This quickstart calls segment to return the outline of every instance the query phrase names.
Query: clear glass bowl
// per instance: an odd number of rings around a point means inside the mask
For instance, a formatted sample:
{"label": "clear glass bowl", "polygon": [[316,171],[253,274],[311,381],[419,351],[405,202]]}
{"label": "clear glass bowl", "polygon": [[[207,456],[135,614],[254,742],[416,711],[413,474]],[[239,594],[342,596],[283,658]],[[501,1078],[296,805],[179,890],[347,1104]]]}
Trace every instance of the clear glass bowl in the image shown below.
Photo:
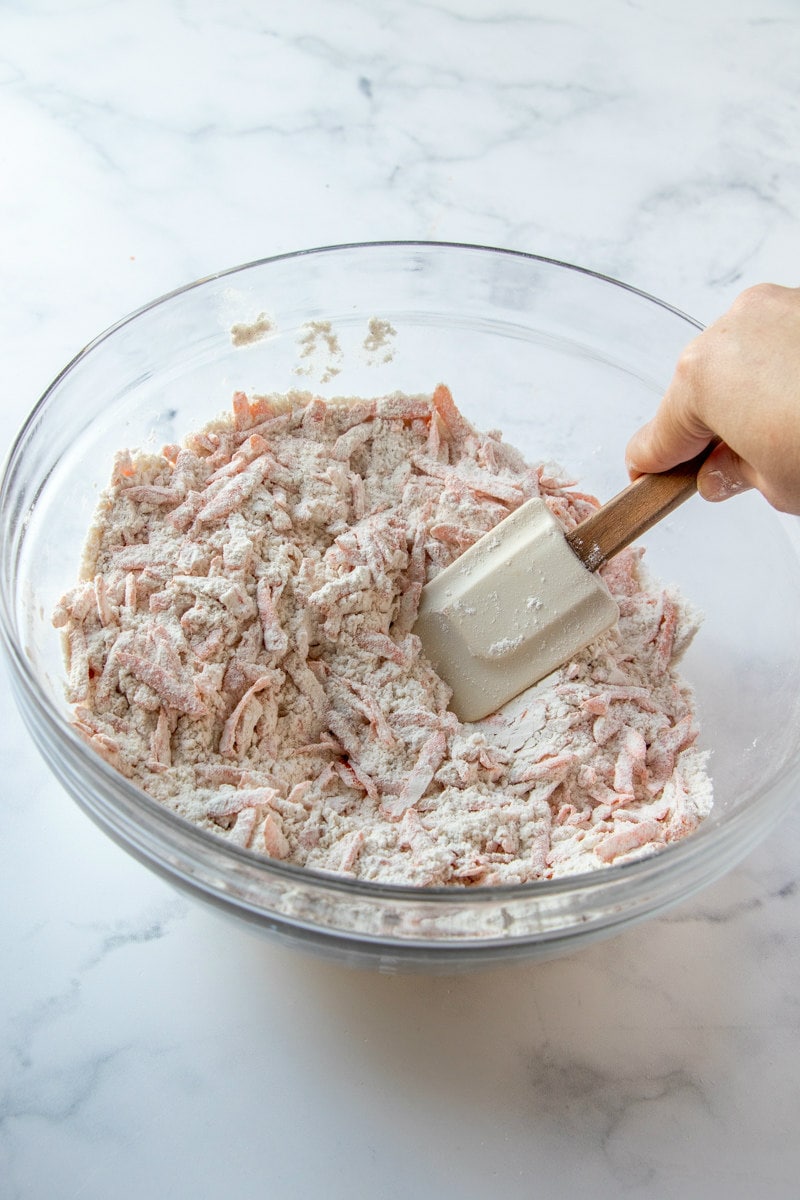
{"label": "clear glass bowl", "polygon": [[[495,888],[423,889],[360,883],[274,862],[224,843],[166,811],[95,756],[70,728],[58,635],[49,623],[54,602],[75,577],[86,529],[117,448],[172,443],[228,407],[234,389],[276,391],[308,386],[324,396],[427,391],[446,380],[463,412],[479,426],[498,428],[530,458],[560,461],[586,489],[607,497],[624,485],[623,450],[629,435],[652,411],[682,347],[699,329],[687,316],[633,289],[575,267],[523,254],[478,247],[428,243],[383,243],[326,248],[260,261],[190,285],[122,320],[76,357],[44,394],[13,446],[2,484],[2,631],[16,697],[34,740],[69,794],[110,836],[141,861],[199,899],[276,936],[355,962],[446,970],[513,958],[552,956],[663,910],[723,874],[773,826],[796,795],[800,768],[800,521],[782,517],[754,494],[715,507],[693,499],[647,536],[647,560],[658,577],[677,584],[705,613],[705,623],[684,660],[683,671],[697,692],[704,746],[710,750],[716,797],[713,814],[696,834],[650,858],[557,881]],[[298,344],[310,321],[329,321],[340,345],[339,373],[325,383],[296,372],[315,365]],[[372,316],[392,322],[394,359],[370,363],[363,344]],[[274,327],[266,338],[235,348],[229,328],[266,313]]]}

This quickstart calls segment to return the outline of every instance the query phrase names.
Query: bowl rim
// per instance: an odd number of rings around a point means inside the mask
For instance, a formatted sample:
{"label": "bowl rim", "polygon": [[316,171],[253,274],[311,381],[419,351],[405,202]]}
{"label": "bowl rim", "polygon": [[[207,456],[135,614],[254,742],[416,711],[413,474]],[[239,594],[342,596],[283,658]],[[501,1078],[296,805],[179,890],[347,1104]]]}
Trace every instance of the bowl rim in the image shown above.
{"label": "bowl rim", "polygon": [[176,298],[217,280],[270,264],[315,256],[332,255],[347,251],[373,250],[390,248],[405,249],[465,251],[493,255],[533,262],[560,269],[604,283],[638,297],[681,319],[700,332],[706,327],[686,312],[646,291],[607,274],[553,257],[540,255],[530,252],[476,243],[445,240],[403,239],[333,243],[266,256],[212,272],[161,294],[125,314],[100,332],[80,349],[61,369],[47,386],[23,422],[7,453],[0,478],[0,501],[3,495],[8,468],[18,444],[40,409],[63,379],[77,367],[80,362],[118,331],[146,313]]}
{"label": "bowl rim", "polygon": [[[120,787],[127,801],[170,830],[172,837],[257,872],[346,895],[439,905],[468,902],[482,904],[540,898],[544,900],[568,892],[590,893],[617,882],[651,878],[698,854],[702,845],[721,828],[733,827],[750,814],[750,804],[708,818],[689,836],[642,857],[561,877],[514,884],[434,887],[356,879],[315,868],[286,863],[226,841],[177,814],[139,788],[90,750],[55,706],[45,690],[27,669],[25,653],[19,643],[5,571],[0,574],[0,637],[17,678],[39,713],[43,713],[56,739],[68,737],[81,760],[107,784],[104,798]],[[383,249],[465,252],[524,260],[589,278],[636,296],[685,322],[689,327],[702,332],[704,325],[678,308],[637,287],[600,272],[548,256],[476,243],[417,239],[390,239],[329,244],[267,256],[216,271],[166,292],[131,311],[99,333],[69,360],[51,381],[25,419],[8,452],[0,478],[0,514],[6,511],[8,490],[21,453],[39,418],[67,376],[109,339],[140,316],[210,283],[275,263],[318,256]],[[798,767],[791,759],[771,777],[767,796]]]}

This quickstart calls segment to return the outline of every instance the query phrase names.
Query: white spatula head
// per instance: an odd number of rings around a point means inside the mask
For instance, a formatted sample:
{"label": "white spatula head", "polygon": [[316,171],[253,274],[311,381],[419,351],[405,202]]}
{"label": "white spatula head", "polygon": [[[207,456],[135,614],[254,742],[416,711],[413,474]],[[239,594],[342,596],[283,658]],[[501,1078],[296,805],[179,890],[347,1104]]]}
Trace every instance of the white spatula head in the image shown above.
{"label": "white spatula head", "polygon": [[475,721],[485,716],[569,659],[617,622],[619,610],[604,583],[581,563],[543,500],[533,499],[524,504],[424,587],[415,631],[437,672],[454,691],[450,707],[462,721]]}

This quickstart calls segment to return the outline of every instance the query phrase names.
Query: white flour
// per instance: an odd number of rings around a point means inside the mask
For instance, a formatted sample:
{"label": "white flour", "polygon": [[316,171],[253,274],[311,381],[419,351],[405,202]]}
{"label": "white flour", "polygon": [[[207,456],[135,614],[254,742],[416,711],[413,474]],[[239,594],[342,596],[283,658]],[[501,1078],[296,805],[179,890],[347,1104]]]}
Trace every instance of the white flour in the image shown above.
{"label": "white flour", "polygon": [[428,885],[524,882],[587,870],[648,852],[693,830],[711,806],[711,787],[697,739],[691,693],[673,669],[698,622],[679,597],[644,579],[638,550],[623,551],[602,573],[621,610],[620,625],[545,680],[485,720],[464,726],[447,710],[448,690],[423,657],[412,630],[422,585],[525,500],[540,494],[566,529],[590,513],[597,502],[561,484],[549,468],[530,466],[496,434],[474,431],[441,386],[432,397],[395,396],[328,403],[307,394],[233,399],[233,413],[158,455],[120,453],[89,534],[80,582],[60,601],[53,622],[63,630],[76,728],[122,773],[174,811],[224,838],[277,858],[365,879]]}
{"label": "white flour", "polygon": [[368,365],[379,365],[386,364],[392,361],[394,357],[393,340],[396,336],[396,331],[390,322],[373,316],[368,323],[368,332],[363,343],[363,347]]}
{"label": "white flour", "polygon": [[234,324],[230,330],[231,341],[233,345],[239,347],[252,344],[265,338],[274,328],[272,320],[262,312],[253,322]]}
{"label": "white flour", "polygon": [[318,377],[321,383],[328,382],[338,374],[341,368],[342,352],[338,337],[329,321],[310,321],[303,325],[297,342],[299,352],[300,362],[295,368],[295,375]]}

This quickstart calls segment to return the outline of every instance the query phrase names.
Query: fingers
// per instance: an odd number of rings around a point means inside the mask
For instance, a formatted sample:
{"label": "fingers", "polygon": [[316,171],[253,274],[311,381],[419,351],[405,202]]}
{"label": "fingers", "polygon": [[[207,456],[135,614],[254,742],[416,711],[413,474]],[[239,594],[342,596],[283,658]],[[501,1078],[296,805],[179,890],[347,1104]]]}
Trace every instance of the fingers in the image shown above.
{"label": "fingers", "polygon": [[677,363],[673,377],[652,419],[632,436],[625,454],[630,475],[660,472],[695,457],[715,437],[721,439],[698,474],[698,490],[707,500],[718,501],[755,487],[776,510],[800,514],[800,290],[773,285],[759,285],[742,291],[728,311],[685,347]]}
{"label": "fingers", "polygon": [[708,429],[699,434],[675,423],[665,414],[658,415],[635,433],[628,443],[625,454],[626,466],[632,478],[644,473],[657,473],[687,461],[699,454],[708,444],[712,435]]}
{"label": "fingers", "polygon": [[707,446],[713,434],[697,413],[696,400],[698,385],[698,358],[692,343],[684,352],[677,366],[673,379],[664,396],[654,417],[633,435],[626,448],[626,464],[632,477],[644,473],[660,472],[692,458]]}

